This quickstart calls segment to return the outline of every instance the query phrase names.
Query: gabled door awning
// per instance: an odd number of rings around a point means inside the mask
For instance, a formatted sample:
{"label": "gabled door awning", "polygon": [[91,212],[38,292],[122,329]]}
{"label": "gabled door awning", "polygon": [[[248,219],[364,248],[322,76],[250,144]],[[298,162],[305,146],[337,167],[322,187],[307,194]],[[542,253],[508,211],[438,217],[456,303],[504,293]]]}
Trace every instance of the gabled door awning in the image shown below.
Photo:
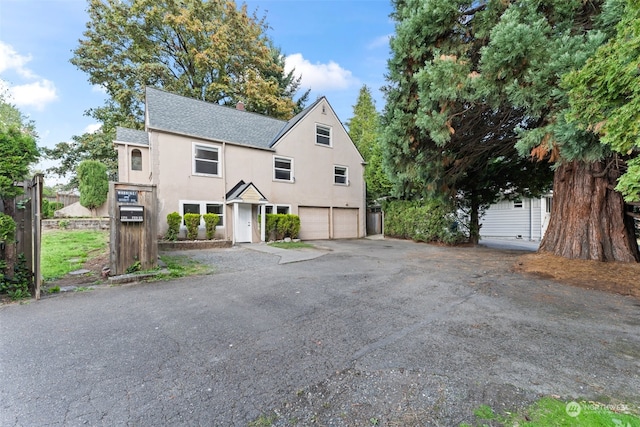
{"label": "gabled door awning", "polygon": [[245,183],[241,179],[226,195],[227,204],[239,203],[258,204],[264,204],[269,203],[267,199],[253,183]]}

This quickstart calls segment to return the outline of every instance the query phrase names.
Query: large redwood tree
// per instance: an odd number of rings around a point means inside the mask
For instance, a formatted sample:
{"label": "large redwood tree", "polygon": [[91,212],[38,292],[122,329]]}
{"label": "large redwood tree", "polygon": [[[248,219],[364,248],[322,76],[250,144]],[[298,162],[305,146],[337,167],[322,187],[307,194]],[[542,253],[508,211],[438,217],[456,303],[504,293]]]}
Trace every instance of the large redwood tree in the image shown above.
{"label": "large redwood tree", "polygon": [[[497,151],[505,139],[511,139],[520,155],[536,161],[555,164],[552,218],[540,250],[566,257],[607,261],[637,261],[639,257],[632,222],[625,215],[625,205],[621,195],[614,188],[624,166],[621,156],[602,144],[598,135],[566,119],[569,108],[568,89],[561,84],[563,76],[582,67],[588,58],[614,35],[616,24],[624,14],[625,0],[547,0],[476,1],[464,0],[396,0],[394,17],[398,22],[392,43],[385,123],[387,149],[387,164],[399,185],[441,188],[449,164],[462,164],[465,154],[493,142]],[[498,132],[493,125],[482,131],[486,121],[469,129],[470,113],[485,108],[494,113],[502,111],[518,112],[522,117]],[[468,182],[498,179],[481,174],[487,170],[478,167],[483,159],[479,157],[473,167],[466,170]],[[517,155],[513,151],[497,157],[490,150],[484,159],[487,167]],[[513,183],[502,186],[502,190],[526,190]],[[535,175],[531,174],[531,187],[535,187]],[[443,183],[461,185],[452,180]]]}

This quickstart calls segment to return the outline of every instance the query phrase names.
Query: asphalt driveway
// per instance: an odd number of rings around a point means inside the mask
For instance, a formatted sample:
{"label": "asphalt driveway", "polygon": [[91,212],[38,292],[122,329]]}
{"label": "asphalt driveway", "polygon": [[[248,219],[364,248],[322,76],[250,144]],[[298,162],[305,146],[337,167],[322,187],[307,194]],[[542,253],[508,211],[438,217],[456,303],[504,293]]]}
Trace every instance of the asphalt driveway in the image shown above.
{"label": "asphalt driveway", "polygon": [[510,412],[546,394],[569,398],[605,399],[640,410],[640,302],[631,298],[561,285],[555,282],[512,273],[510,267],[521,252],[485,248],[445,248],[394,240],[321,241],[316,258],[280,264],[280,256],[243,247],[193,252],[187,254],[215,266],[215,274],[163,282],[127,285],[66,294],[23,305],[0,306],[0,426],[65,425],[180,425],[243,426],[255,420],[282,425],[426,425],[453,426],[473,421],[473,410],[482,404]]}

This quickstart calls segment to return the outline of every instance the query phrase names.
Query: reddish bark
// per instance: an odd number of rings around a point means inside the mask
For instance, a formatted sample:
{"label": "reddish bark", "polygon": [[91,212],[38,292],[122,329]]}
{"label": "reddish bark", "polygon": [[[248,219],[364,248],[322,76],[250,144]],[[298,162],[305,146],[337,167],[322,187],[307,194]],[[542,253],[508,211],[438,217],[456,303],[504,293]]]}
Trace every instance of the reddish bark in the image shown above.
{"label": "reddish bark", "polygon": [[605,162],[590,163],[574,161],[560,166],[555,172],[553,201],[550,222],[539,250],[567,258],[605,261],[640,262],[640,255],[634,232],[633,220],[625,214],[625,205],[621,194],[613,190],[618,174],[617,170],[605,170]]}

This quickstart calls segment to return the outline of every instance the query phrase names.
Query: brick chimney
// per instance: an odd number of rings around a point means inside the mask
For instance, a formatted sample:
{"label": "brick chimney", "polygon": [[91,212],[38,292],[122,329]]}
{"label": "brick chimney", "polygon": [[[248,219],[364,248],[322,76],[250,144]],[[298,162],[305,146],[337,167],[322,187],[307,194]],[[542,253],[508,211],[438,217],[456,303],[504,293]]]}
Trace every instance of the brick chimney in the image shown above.
{"label": "brick chimney", "polygon": [[241,111],[245,111],[245,106],[243,102],[242,101],[238,101],[236,105],[236,109]]}

